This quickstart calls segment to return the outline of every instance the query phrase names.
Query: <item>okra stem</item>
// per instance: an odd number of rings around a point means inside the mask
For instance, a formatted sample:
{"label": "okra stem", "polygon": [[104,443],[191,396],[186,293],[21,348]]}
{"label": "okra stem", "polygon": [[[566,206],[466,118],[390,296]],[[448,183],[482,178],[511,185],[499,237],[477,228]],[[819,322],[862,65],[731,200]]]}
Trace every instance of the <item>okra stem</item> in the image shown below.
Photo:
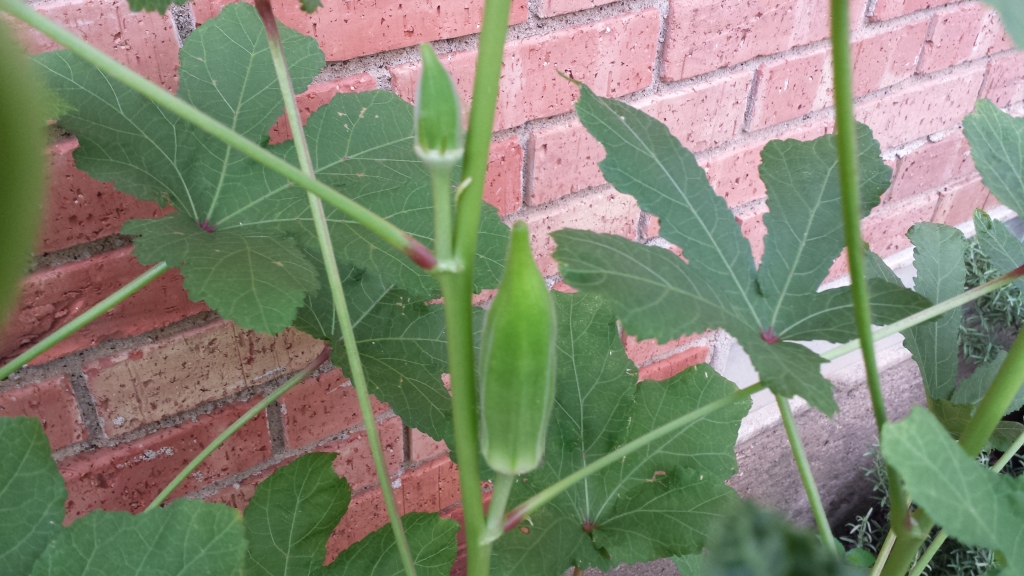
{"label": "okra stem", "polygon": [[494,481],[491,500],[489,505],[484,543],[490,544],[497,540],[504,532],[504,517],[511,490],[515,482],[515,476],[507,474],[496,473]]}
{"label": "okra stem", "polygon": [[[356,392],[362,418],[384,502],[406,576],[416,576],[415,565],[392,489],[385,459],[352,324],[322,201],[311,193],[306,192],[334,305],[351,371],[350,377]],[[269,0],[256,0],[255,5],[266,30],[271,54],[301,170],[310,177],[315,173],[285,58],[275,17]]]}

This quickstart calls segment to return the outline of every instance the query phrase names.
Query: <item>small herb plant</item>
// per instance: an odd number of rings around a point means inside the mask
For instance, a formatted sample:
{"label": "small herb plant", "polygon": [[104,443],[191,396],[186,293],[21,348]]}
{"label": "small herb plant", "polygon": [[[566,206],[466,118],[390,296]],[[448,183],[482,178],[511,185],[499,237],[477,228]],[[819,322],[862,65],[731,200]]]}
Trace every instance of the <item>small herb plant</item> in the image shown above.
{"label": "small herb plant", "polygon": [[[972,459],[989,444],[1015,453],[1024,441],[1024,428],[1001,419],[1023,402],[1024,339],[959,383],[955,363],[962,305],[1023,276],[1024,248],[1002,224],[977,214],[979,243],[1001,275],[965,292],[964,238],[952,228],[924,223],[911,230],[918,276],[913,290],[906,289],[878,257],[863,248],[858,220],[877,205],[892,176],[868,127],[853,122],[847,2],[832,1],[837,133],[808,142],[771,142],[762,153],[761,176],[768,190],[766,251],[759,268],[725,201],[715,194],[693,156],[655,119],[580,85],[579,118],[608,154],[600,166],[607,180],[659,220],[662,237],[685,255],[611,236],[571,230],[554,233],[561,275],[578,292],[549,294],[533,261],[524,224],[509,231],[481,200],[510,0],[487,0],[468,131],[463,135],[454,87],[428,46],[415,108],[384,91],[338,95],[302,124],[295,100],[325,63],[316,41],[278,25],[267,0],[231,5],[190,35],[181,51],[180,86],[176,97],[147,81],[15,0],[0,0],[0,8],[68,48],[33,59],[62,108],[56,123],[78,138],[77,166],[127,193],[175,207],[173,215],[125,224],[147,273],[0,370],[2,378],[170,268],[181,269],[189,295],[245,328],[274,334],[291,325],[326,342],[324,353],[228,428],[139,515],[98,511],[62,527],[65,490],[40,425],[28,418],[1,419],[0,559],[17,574],[447,575],[455,558],[457,524],[433,514],[398,515],[370,404],[371,390],[409,424],[453,447],[459,466],[469,575],[549,575],[671,556],[686,574],[855,574],[873,564],[874,574],[906,574],[936,521],[942,528],[913,569],[919,575],[946,536],[995,550],[1006,574],[1023,571],[1021,484],[988,472]],[[224,506],[184,500],[162,505],[180,482],[233,432],[329,358],[350,376],[357,393],[390,522],[324,566],[327,539],[348,508],[350,487],[332,471],[330,454],[304,455],[263,481],[242,515]],[[796,430],[787,398],[798,395],[828,415],[838,408],[820,363],[860,348],[863,354],[887,467],[892,531],[879,549],[840,556]],[[751,395],[766,388],[775,396],[818,525],[818,537],[792,528],[772,514],[743,503],[725,483],[736,471],[734,444]],[[704,364],[661,382],[641,382],[623,347],[617,323],[633,336],[663,340],[721,327],[740,340],[762,380],[742,391]],[[982,101],[964,125],[986,184],[1005,205],[1024,211],[1024,124]],[[874,359],[873,338],[902,331],[922,372],[931,411],[917,410],[899,424],[887,423]],[[845,246],[852,286],[818,292],[820,285]],[[273,146],[264,142],[283,102],[293,140]],[[1018,4],[1000,6],[1010,33],[1023,40]],[[488,313],[472,305],[473,292],[499,288]],[[845,344],[819,356],[798,342],[814,339]],[[481,480],[495,481],[486,521]],[[135,9],[166,10],[167,0],[133,2]]]}

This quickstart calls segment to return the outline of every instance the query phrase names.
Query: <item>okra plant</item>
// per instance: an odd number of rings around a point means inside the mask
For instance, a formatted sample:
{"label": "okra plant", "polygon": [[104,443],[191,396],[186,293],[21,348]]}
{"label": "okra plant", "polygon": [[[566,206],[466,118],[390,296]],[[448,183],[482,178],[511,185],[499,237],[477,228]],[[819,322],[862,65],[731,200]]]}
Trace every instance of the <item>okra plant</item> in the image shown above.
{"label": "okra plant", "polygon": [[[230,5],[189,36],[181,51],[180,88],[172,96],[16,0],[0,0],[0,8],[67,48],[33,58],[31,74],[0,20],[4,108],[0,113],[0,200],[21,225],[30,225],[41,182],[44,116],[26,96],[39,76],[53,96],[57,126],[78,137],[77,167],[129,194],[176,208],[168,217],[127,222],[122,231],[134,237],[134,254],[152,269],[0,369],[2,379],[172,267],[181,270],[188,294],[244,328],[272,334],[293,326],[325,342],[324,352],[221,434],[141,514],[96,511],[63,527],[66,492],[39,423],[27,418],[0,418],[0,561],[14,574],[447,575],[456,556],[458,524],[434,514],[398,514],[368,394],[389,404],[405,423],[449,444],[459,465],[469,575],[545,575],[673,556],[685,574],[856,574],[868,563],[876,574],[906,574],[936,522],[942,530],[912,568],[919,575],[946,536],[998,550],[1005,573],[1024,573],[1022,484],[987,472],[971,460],[986,444],[1015,453],[1024,443],[1024,427],[1001,419],[1024,403],[1024,339],[959,383],[955,358],[960,306],[1024,276],[1024,248],[1000,222],[976,215],[979,243],[1004,276],[963,293],[963,236],[951,228],[923,223],[911,230],[918,276],[911,291],[861,242],[859,221],[877,205],[892,179],[870,129],[853,121],[847,2],[832,0],[837,133],[808,142],[771,142],[762,153],[761,175],[769,194],[764,258],[756,267],[748,241],[692,156],[661,122],[580,85],[579,118],[608,154],[600,166],[607,180],[659,220],[662,238],[684,253],[587,231],[555,232],[560,275],[577,293],[550,293],[531,256],[529,231],[519,222],[509,231],[482,197],[510,0],[486,1],[468,131],[464,135],[454,86],[429,46],[423,46],[423,69],[415,107],[384,91],[338,95],[302,123],[295,99],[325,64],[317,42],[277,23],[268,0]],[[188,500],[164,503],[186,477],[229,436],[328,359],[352,377],[390,522],[325,565],[328,539],[349,505],[350,486],[332,471],[332,454],[308,453],[262,482],[242,515],[224,506]],[[863,356],[891,483],[893,531],[879,554],[838,554],[787,400],[798,395],[828,415],[838,408],[820,364],[859,348]],[[773,392],[818,526],[816,537],[740,500],[726,482],[737,470],[734,445],[752,393]],[[620,340],[619,327],[633,336],[663,341],[716,328],[730,333],[749,355],[762,381],[742,390],[703,364],[660,382],[641,381]],[[981,101],[964,126],[986,185],[1008,207],[1024,211],[1024,123]],[[902,332],[923,376],[929,405],[896,425],[887,422],[873,350],[874,337]],[[845,246],[852,285],[818,291]],[[5,252],[24,260],[31,234],[4,228]],[[1024,21],[1016,2],[994,2],[1019,43]],[[20,262],[0,261],[0,308],[7,303]],[[271,145],[267,134],[284,107],[292,139]],[[474,292],[498,288],[488,311],[472,306]],[[799,343],[820,339],[842,344],[820,356]],[[137,0],[132,9],[167,10],[168,0]],[[483,480],[494,481],[485,521]]]}

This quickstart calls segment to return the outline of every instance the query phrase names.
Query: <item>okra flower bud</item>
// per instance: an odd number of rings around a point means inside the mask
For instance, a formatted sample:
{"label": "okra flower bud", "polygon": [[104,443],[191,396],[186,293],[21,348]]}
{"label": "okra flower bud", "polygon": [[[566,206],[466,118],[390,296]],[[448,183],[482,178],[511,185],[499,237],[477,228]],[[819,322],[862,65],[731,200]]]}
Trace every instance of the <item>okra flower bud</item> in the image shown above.
{"label": "okra flower bud", "polygon": [[480,385],[481,444],[483,456],[491,468],[500,474],[517,475],[537,469],[543,457],[547,429],[554,402],[556,343],[556,323],[554,301],[533,259],[527,226],[521,221],[513,226],[511,242],[503,276],[496,295],[485,319],[481,356]]}
{"label": "okra flower bud", "polygon": [[429,45],[421,45],[422,60],[422,72],[415,105],[415,123],[414,149],[421,160],[431,168],[439,167],[449,169],[461,160],[463,154],[464,138],[459,100],[452,80]]}

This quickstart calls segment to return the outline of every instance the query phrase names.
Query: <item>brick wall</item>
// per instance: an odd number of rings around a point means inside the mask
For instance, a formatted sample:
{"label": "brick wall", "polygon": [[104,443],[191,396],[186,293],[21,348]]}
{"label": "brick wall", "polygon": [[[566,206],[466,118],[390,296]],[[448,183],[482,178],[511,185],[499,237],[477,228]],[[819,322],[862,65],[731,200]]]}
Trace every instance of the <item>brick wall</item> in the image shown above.
{"label": "brick wall", "polygon": [[[763,249],[765,190],[757,175],[760,149],[772,138],[813,138],[832,130],[831,81],[826,0],[514,0],[486,197],[505,217],[529,222],[543,272],[557,274],[546,232],[565,227],[588,228],[646,242],[657,240],[658,222],[605,183],[597,167],[604,152],[570,113],[577,91],[555,73],[565,69],[603,95],[620,98],[659,118],[698,156],[716,190],[726,198],[758,255]],[[185,463],[247,407],[318,353],[320,344],[292,330],[276,338],[247,333],[187,299],[178,274],[170,272],[0,386],[0,415],[30,414],[42,418],[71,493],[68,510],[75,517],[95,508],[141,510]],[[852,1],[857,115],[873,128],[895,173],[894,184],[864,228],[874,249],[887,256],[909,245],[903,234],[913,222],[925,220],[955,224],[969,219],[972,208],[993,204],[973,165],[959,124],[980,96],[1019,111],[1024,103],[1024,54],[1012,51],[993,12],[979,3],[938,0],[875,0]],[[143,271],[117,232],[125,220],[162,214],[160,207],[128,197],[76,170],[70,155],[77,143],[69,138],[51,146],[50,202],[34,272],[25,280],[21,305],[0,337],[0,358],[9,359]],[[282,21],[317,38],[331,63],[300,101],[309,113],[338,93],[382,88],[412,99],[418,74],[416,43],[432,41],[465,99],[470,94],[482,0],[405,2],[329,0],[312,19],[299,12],[295,0],[275,1]],[[242,507],[261,478],[299,454],[315,449],[337,452],[336,467],[358,490],[332,544],[335,552],[386,522],[353,390],[338,369],[328,369],[302,383],[225,445],[185,483],[178,493]],[[198,0],[166,17],[130,13],[122,0],[46,0],[34,6],[156,82],[175,87],[179,38],[217,13],[226,0]],[[386,404],[377,404],[377,418],[403,511],[439,511],[458,518],[457,476],[443,445],[403,425]],[[644,378],[663,378],[713,356],[716,333],[661,344],[623,337]],[[53,44],[26,30],[24,38],[34,52],[53,49]],[[287,137],[283,122],[272,131],[275,141]]]}

